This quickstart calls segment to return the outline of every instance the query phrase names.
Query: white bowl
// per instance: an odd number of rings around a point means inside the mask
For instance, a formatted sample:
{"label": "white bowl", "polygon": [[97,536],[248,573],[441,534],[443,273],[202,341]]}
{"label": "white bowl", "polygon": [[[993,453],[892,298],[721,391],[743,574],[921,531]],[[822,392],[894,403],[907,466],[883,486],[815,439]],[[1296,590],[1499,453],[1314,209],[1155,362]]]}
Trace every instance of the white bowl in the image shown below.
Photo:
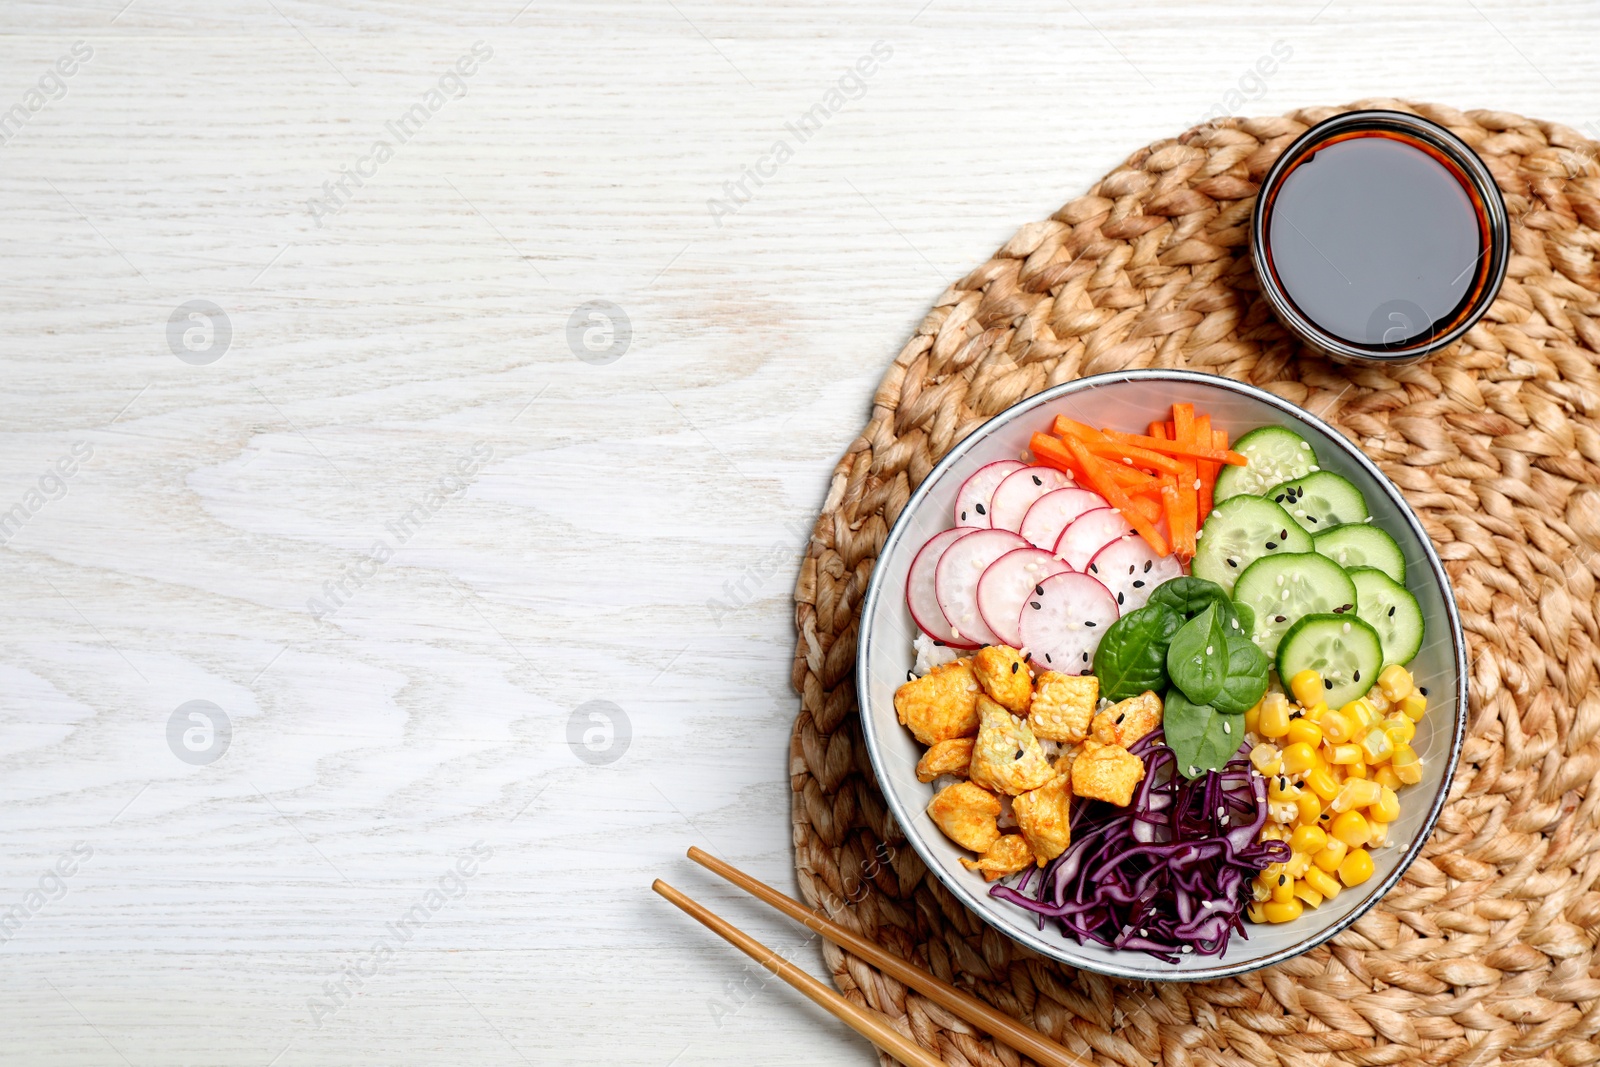
{"label": "white bowl", "polygon": [[[1349,441],[1325,423],[1278,397],[1239,382],[1194,372],[1150,370],[1099,375],[1060,385],[1012,406],[955,446],[920,485],[886,539],[863,602],[857,662],[857,687],[866,743],[881,789],[904,834],[934,876],[989,925],[1032,950],[1069,965],[1108,975],[1145,980],[1199,980],[1233,975],[1282,961],[1317,946],[1350,925],[1388,891],[1419,853],[1441,811],[1463,742],[1467,708],[1467,670],[1464,639],[1446,574],[1419,521],[1390,481]],[[1368,881],[1286,925],[1246,925],[1248,940],[1235,935],[1222,956],[1185,955],[1172,965],[1140,952],[1079,944],[1017,906],[990,897],[983,877],[960,866],[958,858],[972,855],[949,841],[925,815],[933,790],[914,776],[922,748],[897,720],[892,697],[913,664],[916,629],[903,598],[907,571],[918,549],[932,535],[951,526],[954,497],[967,476],[989,462],[1022,457],[1033,432],[1047,432],[1056,414],[1063,414],[1094,425],[1141,432],[1152,420],[1169,417],[1171,403],[1188,401],[1233,437],[1263,424],[1286,425],[1312,444],[1322,467],[1348,477],[1366,497],[1376,523],[1396,538],[1406,557],[1408,588],[1421,605],[1426,627],[1424,644],[1410,666],[1420,686],[1429,688],[1429,710],[1418,726],[1413,746],[1423,758],[1424,780],[1401,791],[1402,814],[1389,830],[1395,846],[1373,850],[1376,872]]]}

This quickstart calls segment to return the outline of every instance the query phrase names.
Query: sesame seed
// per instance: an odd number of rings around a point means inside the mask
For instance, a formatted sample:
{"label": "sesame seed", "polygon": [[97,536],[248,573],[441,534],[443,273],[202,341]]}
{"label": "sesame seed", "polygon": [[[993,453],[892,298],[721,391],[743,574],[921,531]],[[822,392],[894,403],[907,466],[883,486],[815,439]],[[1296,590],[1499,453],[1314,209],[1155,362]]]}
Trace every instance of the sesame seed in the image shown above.
{"label": "sesame seed", "polygon": [[1353,674],[1353,681],[1359,682],[1361,677],[1361,672],[1357,669]]}
{"label": "sesame seed", "polygon": [[1146,560],[1143,567],[1143,572],[1148,573],[1151,569],[1154,562],[1150,560]]}
{"label": "sesame seed", "polygon": [[1189,777],[1195,777],[1198,772],[1196,766],[1192,765],[1188,768],[1188,773]]}
{"label": "sesame seed", "polygon": [[975,505],[975,511],[980,515],[984,515],[987,513],[984,505],[980,503]]}
{"label": "sesame seed", "polygon": [[1208,645],[1205,649],[1205,654],[1209,656],[1214,654],[1214,646]]}
{"label": "sesame seed", "polygon": [[1274,550],[1279,546],[1274,542],[1269,541],[1265,543],[1265,547],[1269,550]]}
{"label": "sesame seed", "polygon": [[1286,621],[1286,616],[1282,615],[1278,615],[1273,618],[1276,623],[1282,623]]}
{"label": "sesame seed", "polygon": [[1145,584],[1143,580],[1135,580],[1132,584],[1134,588],[1142,588]]}
{"label": "sesame seed", "polygon": [[1193,486],[1194,490],[1199,491],[1202,487],[1202,481],[1198,478],[1194,481]]}
{"label": "sesame seed", "polygon": [[1096,622],[1089,620],[1085,620],[1084,625],[1088,627],[1093,628],[1097,626]]}
{"label": "sesame seed", "polygon": [[1228,566],[1235,568],[1237,568],[1238,565],[1236,560],[1232,558],[1228,558],[1226,561]]}
{"label": "sesame seed", "polygon": [[1041,606],[1040,602],[1036,601],[1030,601],[1030,606],[1036,610],[1040,610]]}
{"label": "sesame seed", "polygon": [[1225,734],[1231,734],[1231,722],[1224,720],[1223,726]]}
{"label": "sesame seed", "polygon": [[1324,679],[1324,684],[1325,690],[1331,690],[1333,687],[1333,683],[1331,679]]}
{"label": "sesame seed", "polygon": [[1279,885],[1285,885],[1287,881],[1286,875],[1280,874],[1278,882]]}
{"label": "sesame seed", "polygon": [[1387,615],[1391,617],[1394,616],[1396,610],[1396,606],[1391,606],[1388,610]]}
{"label": "sesame seed", "polygon": [[1351,624],[1347,622],[1342,625],[1342,633],[1347,634],[1351,632]]}
{"label": "sesame seed", "polygon": [[1425,698],[1427,697],[1429,692],[1426,687],[1419,687],[1418,692]]}
{"label": "sesame seed", "polygon": [[1018,671],[1020,664],[1014,661],[1011,665],[1011,673],[1015,675]]}
{"label": "sesame seed", "polygon": [[1311,446],[1306,442],[1302,441],[1300,445],[1301,449],[1309,451]]}
{"label": "sesame seed", "polygon": [[1032,479],[1035,485],[1042,486],[1042,481],[1040,477],[1036,475],[1031,475]]}

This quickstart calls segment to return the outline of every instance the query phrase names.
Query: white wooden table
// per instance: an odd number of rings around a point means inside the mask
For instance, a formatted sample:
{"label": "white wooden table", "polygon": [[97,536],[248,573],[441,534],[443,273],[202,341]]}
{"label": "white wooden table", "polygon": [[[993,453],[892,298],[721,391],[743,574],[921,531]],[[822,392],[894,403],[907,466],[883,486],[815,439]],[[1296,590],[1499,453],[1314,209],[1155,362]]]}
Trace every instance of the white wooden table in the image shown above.
{"label": "white wooden table", "polygon": [[651,878],[668,878],[813,969],[817,946],[682,859],[694,842],[792,890],[787,767],[792,583],[800,541],[885,364],[943,286],[1142,144],[1220,111],[1265,113],[1386,93],[1600,124],[1595,9],[1577,2],[1121,4],[814,3],[459,3],[80,0],[0,10],[0,536],[8,607],[0,626],[0,1057],[5,1064],[868,1064],[867,1046],[649,893]]}

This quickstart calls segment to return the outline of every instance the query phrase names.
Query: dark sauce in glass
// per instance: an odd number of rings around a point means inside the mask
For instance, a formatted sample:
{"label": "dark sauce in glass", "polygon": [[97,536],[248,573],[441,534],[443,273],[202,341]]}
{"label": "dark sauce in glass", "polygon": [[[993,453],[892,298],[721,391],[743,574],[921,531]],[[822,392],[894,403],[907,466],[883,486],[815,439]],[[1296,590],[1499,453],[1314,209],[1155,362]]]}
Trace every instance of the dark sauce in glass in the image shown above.
{"label": "dark sauce in glass", "polygon": [[1381,130],[1358,130],[1331,139],[1291,167],[1266,207],[1269,266],[1283,291],[1302,314],[1328,333],[1352,344],[1387,349],[1406,348],[1449,330],[1469,312],[1487,277],[1488,216],[1476,191],[1460,167],[1431,146],[1403,134]]}

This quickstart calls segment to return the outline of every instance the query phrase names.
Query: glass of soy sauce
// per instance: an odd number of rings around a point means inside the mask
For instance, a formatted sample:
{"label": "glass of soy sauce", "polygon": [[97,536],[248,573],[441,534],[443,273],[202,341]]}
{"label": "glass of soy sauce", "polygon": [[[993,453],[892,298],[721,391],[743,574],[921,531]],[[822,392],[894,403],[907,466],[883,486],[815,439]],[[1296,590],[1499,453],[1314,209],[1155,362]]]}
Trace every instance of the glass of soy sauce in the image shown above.
{"label": "glass of soy sauce", "polygon": [[1282,322],[1307,345],[1340,362],[1413,363],[1457,341],[1485,313],[1497,295],[1506,273],[1510,240],[1504,201],[1488,168],[1466,144],[1439,125],[1406,112],[1365,110],[1345,113],[1313,126],[1284,151],[1262,182],[1252,221],[1253,264],[1263,291]]}

